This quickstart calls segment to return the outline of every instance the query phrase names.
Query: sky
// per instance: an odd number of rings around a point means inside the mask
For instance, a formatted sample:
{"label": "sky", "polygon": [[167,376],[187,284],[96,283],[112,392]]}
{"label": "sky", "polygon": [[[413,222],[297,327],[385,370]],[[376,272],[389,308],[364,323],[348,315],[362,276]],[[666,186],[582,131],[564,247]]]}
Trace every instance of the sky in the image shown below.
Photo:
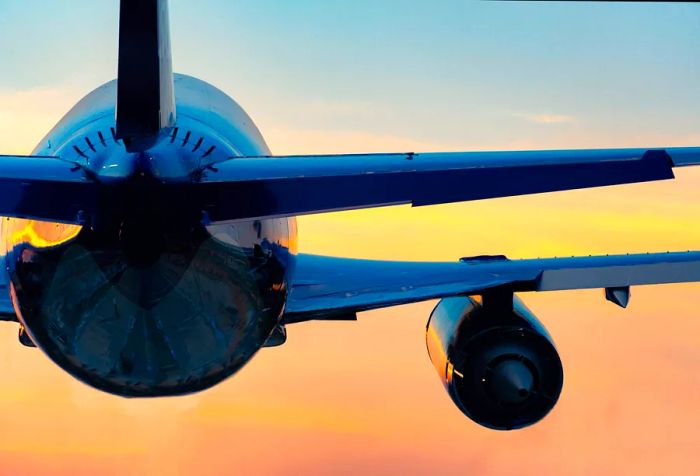
{"label": "sky", "polygon": [[[122,399],[100,393],[76,382],[36,350],[18,346],[15,324],[0,325],[0,474],[463,474],[488,475],[595,474],[700,474],[700,353],[699,284],[634,288],[629,310],[612,307],[597,290],[522,296],[556,340],[565,367],[565,387],[558,405],[538,426],[503,434],[478,427],[456,409],[442,388],[425,352],[425,324],[434,302],[363,313],[357,323],[310,323],[289,327],[285,346],[261,351],[240,373],[213,389],[190,397],[150,401]],[[489,150],[700,145],[700,5],[619,4],[389,0],[200,0],[170,0],[174,70],[204,78],[234,97],[252,115],[274,153]],[[511,258],[696,249],[700,240],[700,170],[680,170],[675,181],[419,208],[406,206],[305,217],[299,220],[300,251],[355,257],[404,260],[454,260],[468,255],[505,254]],[[0,0],[0,154],[27,154],[60,117],[87,92],[116,75],[117,0]]]}

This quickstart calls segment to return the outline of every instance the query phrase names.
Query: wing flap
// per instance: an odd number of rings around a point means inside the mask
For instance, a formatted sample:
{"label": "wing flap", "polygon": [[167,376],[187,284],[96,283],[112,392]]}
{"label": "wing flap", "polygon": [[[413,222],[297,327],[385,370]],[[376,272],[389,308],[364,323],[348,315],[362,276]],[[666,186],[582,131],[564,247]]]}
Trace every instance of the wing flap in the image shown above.
{"label": "wing flap", "polygon": [[636,285],[659,284],[700,281],[700,252],[687,252],[585,257],[511,260],[502,257],[489,259],[478,258],[442,263],[369,261],[298,254],[286,311],[286,322],[294,322],[350,312],[355,312],[432,299],[459,295],[480,294],[489,290],[506,287],[514,292],[567,290],[591,288],[623,288]]}
{"label": "wing flap", "polygon": [[508,152],[486,152],[267,157],[229,159],[205,170],[195,188],[212,221],[221,221],[297,215],[399,204],[426,205],[660,180],[674,178],[673,167],[700,163],[700,148],[672,148],[668,149],[618,149]]}
{"label": "wing flap", "polygon": [[638,285],[665,284],[700,281],[700,261],[694,261],[700,258],[700,254],[692,252],[679,253],[618,256],[583,258],[564,258],[558,259],[555,266],[545,266],[535,286],[534,291],[550,291],[599,288],[621,288]]}

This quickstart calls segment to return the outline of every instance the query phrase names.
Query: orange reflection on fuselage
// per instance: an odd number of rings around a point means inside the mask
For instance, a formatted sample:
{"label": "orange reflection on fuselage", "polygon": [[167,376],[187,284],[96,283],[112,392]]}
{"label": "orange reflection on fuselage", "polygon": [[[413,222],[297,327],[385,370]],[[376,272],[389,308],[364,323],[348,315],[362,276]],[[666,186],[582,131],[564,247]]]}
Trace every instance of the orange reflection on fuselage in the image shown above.
{"label": "orange reflection on fuselage", "polygon": [[292,255],[298,253],[298,231],[296,217],[288,218],[288,240],[287,247]]}
{"label": "orange reflection on fuselage", "polygon": [[11,249],[18,244],[26,243],[36,248],[48,248],[60,245],[76,237],[82,228],[82,226],[28,219],[10,218],[3,218],[2,223],[3,227],[4,242],[6,247],[6,251]]}

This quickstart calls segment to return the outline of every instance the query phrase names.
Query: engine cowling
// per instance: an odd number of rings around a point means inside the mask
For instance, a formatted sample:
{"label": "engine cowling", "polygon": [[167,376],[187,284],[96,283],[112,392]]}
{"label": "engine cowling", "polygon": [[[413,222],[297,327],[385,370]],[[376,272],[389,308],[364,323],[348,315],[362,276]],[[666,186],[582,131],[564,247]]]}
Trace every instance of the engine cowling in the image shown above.
{"label": "engine cowling", "polygon": [[427,326],[426,341],[430,358],[453,401],[465,415],[480,425],[497,430],[519,429],[533,424],[545,417],[557,402],[563,385],[563,369],[558,353],[547,331],[520,299],[507,294],[502,296],[472,297],[455,297],[441,300],[431,314]]}

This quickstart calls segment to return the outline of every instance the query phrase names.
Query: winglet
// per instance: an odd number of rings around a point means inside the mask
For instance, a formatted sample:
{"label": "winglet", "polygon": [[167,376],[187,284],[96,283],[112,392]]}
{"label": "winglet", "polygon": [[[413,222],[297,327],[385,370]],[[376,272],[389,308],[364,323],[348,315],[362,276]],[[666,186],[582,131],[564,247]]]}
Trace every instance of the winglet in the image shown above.
{"label": "winglet", "polygon": [[122,139],[130,152],[137,152],[146,150],[154,144],[162,130],[172,127],[175,122],[175,104],[168,18],[168,7],[167,0],[121,0],[120,7],[118,78],[117,89],[117,110],[116,114],[117,138]]}

